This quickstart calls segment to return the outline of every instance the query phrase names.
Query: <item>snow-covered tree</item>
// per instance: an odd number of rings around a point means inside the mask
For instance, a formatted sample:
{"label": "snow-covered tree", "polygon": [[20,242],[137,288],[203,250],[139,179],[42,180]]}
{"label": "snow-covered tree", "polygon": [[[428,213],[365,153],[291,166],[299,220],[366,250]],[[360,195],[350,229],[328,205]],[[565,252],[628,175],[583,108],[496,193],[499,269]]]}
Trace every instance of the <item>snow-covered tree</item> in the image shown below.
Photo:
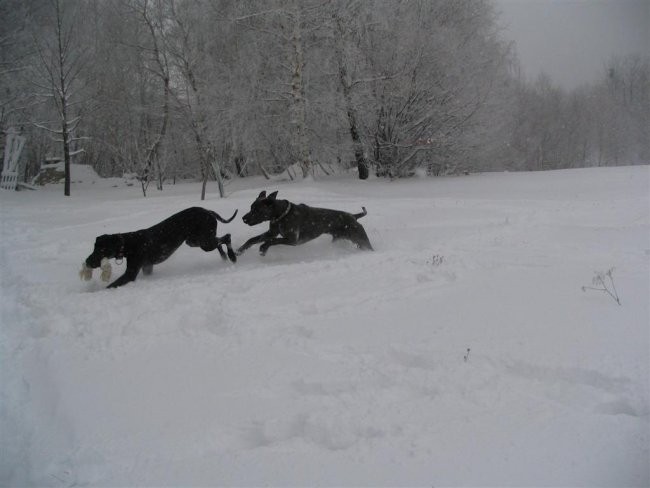
{"label": "snow-covered tree", "polygon": [[28,34],[27,26],[28,20],[28,10],[22,0],[6,0],[0,3],[0,56],[0,138],[3,138],[6,128],[13,124],[24,124],[22,113],[26,104],[26,97],[28,92],[25,80],[20,75],[26,71],[31,50],[31,40]]}
{"label": "snow-covered tree", "polygon": [[378,174],[397,176],[407,175],[421,165],[436,173],[447,167],[472,158],[466,152],[466,138],[475,128],[474,121],[507,73],[508,46],[500,41],[494,21],[494,13],[488,1],[438,0],[395,3],[379,1],[367,15],[368,32],[360,43],[368,63],[365,78],[376,80],[369,85],[365,105],[357,111],[363,114],[364,122]]}
{"label": "snow-covered tree", "polygon": [[[137,174],[145,195],[152,180],[161,190],[166,177],[195,178],[202,183],[202,195],[209,180],[216,179],[221,195],[230,177],[260,173],[310,176],[338,165],[343,171],[355,166],[361,178],[372,170],[379,175],[402,177],[423,169],[434,175],[472,169],[542,169],[599,164],[625,164],[650,160],[647,56],[611,59],[599,80],[573,91],[562,90],[547,76],[530,82],[522,78],[511,44],[504,40],[490,0],[268,0],[44,0],[29,2],[6,0],[0,4],[0,130],[11,126],[39,127],[40,134],[30,134],[25,153],[34,167],[51,148],[42,134],[53,136],[67,163],[77,151],[76,161],[93,165],[102,176]],[[48,104],[26,103],[35,93]],[[77,146],[83,138],[83,154]]]}
{"label": "snow-covered tree", "polygon": [[56,110],[57,120],[33,121],[34,125],[51,133],[54,141],[61,144],[65,170],[64,195],[70,196],[70,165],[72,156],[78,153],[73,144],[80,139],[74,134],[82,119],[82,105],[85,101],[80,94],[82,88],[81,75],[86,59],[86,49],[80,41],[79,25],[82,21],[80,3],[68,0],[51,0],[45,3],[43,10],[34,12],[34,18],[38,17],[33,28],[33,44],[36,54],[35,59],[31,66],[31,81],[35,88],[34,95],[52,104]]}

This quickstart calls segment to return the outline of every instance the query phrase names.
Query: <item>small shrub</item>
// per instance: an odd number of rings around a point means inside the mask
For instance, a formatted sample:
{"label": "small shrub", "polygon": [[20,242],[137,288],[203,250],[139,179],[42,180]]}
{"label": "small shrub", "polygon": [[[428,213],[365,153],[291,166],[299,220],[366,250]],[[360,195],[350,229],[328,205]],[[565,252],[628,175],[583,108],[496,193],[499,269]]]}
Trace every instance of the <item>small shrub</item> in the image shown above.
{"label": "small shrub", "polygon": [[593,286],[583,286],[581,291],[585,292],[589,290],[601,291],[607,293],[619,306],[621,303],[614,283],[613,274],[614,268],[610,268],[607,272],[596,271],[592,281]]}

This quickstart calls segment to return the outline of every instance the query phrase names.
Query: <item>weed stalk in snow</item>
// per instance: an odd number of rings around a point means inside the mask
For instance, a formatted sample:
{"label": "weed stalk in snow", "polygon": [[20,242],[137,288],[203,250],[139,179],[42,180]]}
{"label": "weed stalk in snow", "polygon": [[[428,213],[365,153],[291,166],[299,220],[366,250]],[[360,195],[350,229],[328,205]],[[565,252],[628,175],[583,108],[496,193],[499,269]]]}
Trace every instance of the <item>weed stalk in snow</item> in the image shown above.
{"label": "weed stalk in snow", "polygon": [[607,293],[619,306],[621,303],[614,283],[613,274],[614,268],[610,268],[607,272],[596,272],[594,277],[592,280],[593,287],[587,286],[582,287],[583,292],[590,290],[601,291]]}
{"label": "weed stalk in snow", "polygon": [[464,361],[467,362],[468,362],[471,350],[472,349],[468,348],[467,351],[466,355],[464,355]]}

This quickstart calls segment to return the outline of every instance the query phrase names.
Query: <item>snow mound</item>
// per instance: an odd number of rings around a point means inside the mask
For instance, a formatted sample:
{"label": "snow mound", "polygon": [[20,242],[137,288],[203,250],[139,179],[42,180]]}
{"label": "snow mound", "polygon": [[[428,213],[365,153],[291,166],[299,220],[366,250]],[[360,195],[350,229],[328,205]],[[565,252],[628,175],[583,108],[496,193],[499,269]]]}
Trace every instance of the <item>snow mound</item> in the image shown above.
{"label": "snow mound", "polygon": [[[32,180],[32,184],[40,185],[57,184],[62,184],[65,176],[65,166],[63,161],[59,162],[41,165],[39,172]],[[92,167],[87,165],[70,164],[71,183],[82,184],[93,184],[101,179]]]}

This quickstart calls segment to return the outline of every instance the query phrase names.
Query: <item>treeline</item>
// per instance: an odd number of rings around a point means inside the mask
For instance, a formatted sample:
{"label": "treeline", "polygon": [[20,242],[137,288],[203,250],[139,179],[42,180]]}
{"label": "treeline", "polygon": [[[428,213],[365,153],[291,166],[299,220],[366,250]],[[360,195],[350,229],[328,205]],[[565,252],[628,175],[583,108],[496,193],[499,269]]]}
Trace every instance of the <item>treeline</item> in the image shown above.
{"label": "treeline", "polygon": [[489,0],[273,0],[269,1],[219,0],[3,0],[0,11],[0,130],[18,129],[28,135],[26,176],[33,174],[48,155],[92,166],[103,176],[137,175],[145,195],[151,183],[160,188],[171,178],[196,178],[205,183],[214,178],[223,192],[223,180],[238,176],[287,172],[291,178],[356,168],[362,178],[370,174],[400,178],[421,170],[436,175],[459,171],[510,169],[540,169],[649,162],[649,67],[647,58],[613,59],[595,83],[567,93],[544,76],[532,83],[522,79],[512,44],[501,36],[498,14]]}
{"label": "treeline", "polygon": [[565,91],[554,85],[548,77],[543,75],[533,83],[519,83],[515,97],[515,112],[509,134],[515,158],[511,163],[511,168],[531,170],[610,165],[646,164],[650,163],[650,70],[649,59],[638,56],[611,59],[604,68],[601,77],[592,84],[569,91]]}

